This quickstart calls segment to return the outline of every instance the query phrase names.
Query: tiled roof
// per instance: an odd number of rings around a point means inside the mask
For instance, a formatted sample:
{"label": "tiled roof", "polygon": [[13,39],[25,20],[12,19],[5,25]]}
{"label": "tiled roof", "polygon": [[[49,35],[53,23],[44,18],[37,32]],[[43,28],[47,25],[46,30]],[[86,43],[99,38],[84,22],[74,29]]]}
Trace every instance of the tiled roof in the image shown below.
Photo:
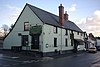
{"label": "tiled roof", "polygon": [[[46,11],[36,7],[29,4],[27,4],[31,9],[38,17],[42,22],[48,24],[59,27],[62,27],[60,23],[59,22],[59,17],[58,16]],[[64,23],[64,27],[62,28],[64,28],[76,31],[83,32],[74,22],[70,21],[65,21]]]}

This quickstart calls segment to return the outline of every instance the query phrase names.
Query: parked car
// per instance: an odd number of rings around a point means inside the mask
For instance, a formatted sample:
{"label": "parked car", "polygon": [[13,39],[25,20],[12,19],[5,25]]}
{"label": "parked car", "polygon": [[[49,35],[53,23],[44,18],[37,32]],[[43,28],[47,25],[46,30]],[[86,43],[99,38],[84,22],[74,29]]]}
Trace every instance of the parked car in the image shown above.
{"label": "parked car", "polygon": [[100,50],[100,39],[96,39],[96,46],[97,50]]}
{"label": "parked car", "polygon": [[88,52],[97,52],[97,51],[96,47],[92,47],[88,49]]}

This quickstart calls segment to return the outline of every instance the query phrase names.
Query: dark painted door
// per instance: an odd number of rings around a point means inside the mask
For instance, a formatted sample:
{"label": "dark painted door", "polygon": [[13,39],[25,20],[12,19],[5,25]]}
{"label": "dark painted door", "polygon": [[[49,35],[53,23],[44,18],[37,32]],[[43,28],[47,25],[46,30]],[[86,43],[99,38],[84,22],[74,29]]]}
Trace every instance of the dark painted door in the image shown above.
{"label": "dark painted door", "polygon": [[32,38],[31,41],[32,39],[31,43],[32,41],[31,49],[39,49],[39,35],[32,35]]}
{"label": "dark painted door", "polygon": [[72,34],[74,33],[70,34],[71,44],[72,47],[74,44],[74,34]]}
{"label": "dark painted door", "polygon": [[22,35],[22,46],[27,46],[28,44],[28,35]]}

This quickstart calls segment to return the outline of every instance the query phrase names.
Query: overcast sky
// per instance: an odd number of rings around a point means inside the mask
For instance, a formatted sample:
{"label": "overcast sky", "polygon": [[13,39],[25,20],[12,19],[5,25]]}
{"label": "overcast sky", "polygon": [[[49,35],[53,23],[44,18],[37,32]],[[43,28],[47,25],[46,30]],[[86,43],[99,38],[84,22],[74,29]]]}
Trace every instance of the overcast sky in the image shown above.
{"label": "overcast sky", "polygon": [[65,12],[66,11],[68,11],[69,16],[69,20],[70,20],[76,23],[83,31],[86,31],[88,33],[92,33],[96,36],[100,36],[100,0],[0,0],[0,28],[3,24],[7,24],[9,26],[12,24],[14,24],[23,8],[27,2],[28,3],[31,4],[42,9],[52,13],[58,15],[58,6],[61,4],[63,4]]}

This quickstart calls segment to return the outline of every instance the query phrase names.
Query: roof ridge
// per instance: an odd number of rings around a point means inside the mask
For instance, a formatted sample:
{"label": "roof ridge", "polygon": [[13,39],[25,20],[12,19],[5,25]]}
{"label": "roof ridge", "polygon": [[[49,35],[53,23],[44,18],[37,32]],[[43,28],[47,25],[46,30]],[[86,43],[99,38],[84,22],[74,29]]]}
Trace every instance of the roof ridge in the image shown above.
{"label": "roof ridge", "polygon": [[25,4],[33,7],[34,7],[47,13],[54,15],[58,17],[57,15],[47,11],[43,9],[37,7],[27,3]]}
{"label": "roof ridge", "polygon": [[[42,9],[32,5],[33,5],[27,4],[39,18],[43,22],[47,24],[49,24],[55,26],[61,27],[61,25],[59,24],[59,20],[58,19],[60,18],[58,16]],[[66,29],[72,29],[73,30],[79,31],[82,32],[82,30],[75,23],[69,20],[68,21],[64,21],[65,22],[65,25],[64,25],[65,27],[64,28],[66,28]],[[44,14],[44,16],[43,15],[41,16],[41,13],[40,14],[37,11],[34,11],[34,8],[40,11],[40,12],[45,12],[43,13]],[[51,21],[51,20],[54,20],[54,21]],[[66,22],[68,25],[66,25]],[[46,13],[47,15],[45,15]],[[45,16],[47,16],[47,17],[45,17]],[[45,19],[43,17],[45,17]],[[46,20],[49,19],[49,20]],[[46,19],[46,18],[48,18]],[[72,26],[72,25],[74,25]],[[50,22],[49,21],[50,21]],[[68,26],[68,27],[67,27]],[[74,27],[73,27],[74,26]]]}

